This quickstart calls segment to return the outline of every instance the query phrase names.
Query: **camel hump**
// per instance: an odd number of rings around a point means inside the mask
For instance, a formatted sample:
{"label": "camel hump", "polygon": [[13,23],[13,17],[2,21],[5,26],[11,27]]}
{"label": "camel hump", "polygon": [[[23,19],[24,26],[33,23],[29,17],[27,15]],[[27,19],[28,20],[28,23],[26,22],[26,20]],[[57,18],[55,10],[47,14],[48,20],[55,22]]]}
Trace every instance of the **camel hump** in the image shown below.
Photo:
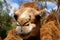
{"label": "camel hump", "polygon": [[57,16],[55,13],[52,13],[46,18],[45,23],[46,23],[50,21],[54,21],[57,25],[59,22]]}

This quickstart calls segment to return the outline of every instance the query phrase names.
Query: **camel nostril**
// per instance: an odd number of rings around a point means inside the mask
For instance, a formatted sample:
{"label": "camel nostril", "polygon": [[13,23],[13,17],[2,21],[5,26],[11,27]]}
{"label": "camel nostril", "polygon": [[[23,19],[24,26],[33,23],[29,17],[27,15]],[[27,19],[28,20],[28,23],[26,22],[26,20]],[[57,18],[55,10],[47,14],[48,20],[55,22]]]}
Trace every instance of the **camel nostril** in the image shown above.
{"label": "camel nostril", "polygon": [[21,28],[21,34],[23,31],[22,26]]}
{"label": "camel nostril", "polygon": [[21,33],[23,31],[21,28]]}

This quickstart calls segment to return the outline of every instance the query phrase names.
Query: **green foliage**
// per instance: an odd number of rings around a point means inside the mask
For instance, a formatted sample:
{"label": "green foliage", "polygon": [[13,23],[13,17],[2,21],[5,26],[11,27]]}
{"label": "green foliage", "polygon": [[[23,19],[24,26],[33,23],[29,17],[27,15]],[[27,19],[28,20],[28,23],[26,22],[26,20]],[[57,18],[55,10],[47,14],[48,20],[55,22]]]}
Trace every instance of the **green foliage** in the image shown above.
{"label": "green foliage", "polygon": [[[10,16],[9,15],[9,10],[8,5],[5,7],[7,7],[6,10],[2,10],[4,9],[2,8],[1,7],[3,7],[3,2],[0,1],[0,31],[0,35],[2,38],[2,39],[6,36],[8,31],[14,28],[12,25],[13,20],[14,21],[12,17]],[[6,2],[4,3],[8,4]]]}
{"label": "green foliage", "polygon": [[2,2],[0,0],[0,5],[2,5]]}
{"label": "green foliage", "polygon": [[8,31],[12,29],[13,29],[12,24],[11,26],[12,18],[12,17],[7,14],[7,13],[2,10],[1,12],[0,10],[0,35],[2,38],[6,37]]}

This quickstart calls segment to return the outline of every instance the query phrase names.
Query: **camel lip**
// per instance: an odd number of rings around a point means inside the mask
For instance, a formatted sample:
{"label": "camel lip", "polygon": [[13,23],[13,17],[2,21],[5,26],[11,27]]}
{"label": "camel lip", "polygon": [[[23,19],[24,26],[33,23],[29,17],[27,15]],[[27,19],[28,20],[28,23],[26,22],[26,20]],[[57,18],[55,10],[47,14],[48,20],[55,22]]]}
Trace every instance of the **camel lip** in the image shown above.
{"label": "camel lip", "polygon": [[30,32],[26,34],[20,34],[20,36],[24,36],[23,37],[28,35],[32,32]]}

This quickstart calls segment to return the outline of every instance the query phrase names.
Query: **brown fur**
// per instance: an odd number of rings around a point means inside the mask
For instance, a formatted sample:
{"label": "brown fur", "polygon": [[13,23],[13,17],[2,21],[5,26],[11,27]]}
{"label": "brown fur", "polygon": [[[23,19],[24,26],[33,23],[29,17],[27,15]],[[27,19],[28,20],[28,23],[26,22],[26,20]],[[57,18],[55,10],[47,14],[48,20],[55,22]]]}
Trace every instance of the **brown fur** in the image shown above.
{"label": "brown fur", "polygon": [[14,14],[19,15],[23,12],[26,7],[30,7],[35,9],[39,11],[40,9],[36,3],[34,2],[25,2],[27,3],[23,3],[20,8],[20,9]]}
{"label": "brown fur", "polygon": [[[31,23],[34,23],[36,26],[32,31],[30,34],[30,36],[26,39],[21,38],[21,36],[17,35],[16,34],[16,30],[10,30],[8,33],[7,38],[6,36],[5,40],[40,40],[39,37],[39,33],[40,29],[39,31],[40,27],[40,17],[40,16],[38,15],[34,16],[36,18],[32,21],[35,21]],[[19,18],[21,11],[22,13],[25,7],[29,7],[33,8],[37,10],[39,10],[38,6],[33,2],[28,2],[30,3],[24,3],[21,7],[15,14],[15,19],[19,19],[18,16]]]}
{"label": "brown fur", "polygon": [[21,8],[29,7],[33,8],[37,10],[40,10],[38,6],[35,2],[27,2],[23,4],[22,4]]}
{"label": "brown fur", "polygon": [[2,40],[1,36],[0,39],[1,40]]}
{"label": "brown fur", "polygon": [[13,29],[9,31],[8,34],[8,36],[3,40],[23,40],[18,34],[17,36],[15,29]]}
{"label": "brown fur", "polygon": [[58,20],[55,14],[53,14],[53,13],[49,15],[46,20],[44,24],[43,24],[41,29],[40,30],[40,36],[41,40],[60,40],[60,28],[59,30],[60,27],[58,21]]}
{"label": "brown fur", "polygon": [[14,29],[9,31],[7,37],[3,40],[40,40],[39,36],[40,38],[39,33],[40,25],[40,21],[36,20],[35,21],[35,25],[36,23],[37,27],[33,29],[30,35],[31,37],[26,38],[28,39],[23,39],[23,38],[16,34],[16,30]]}

